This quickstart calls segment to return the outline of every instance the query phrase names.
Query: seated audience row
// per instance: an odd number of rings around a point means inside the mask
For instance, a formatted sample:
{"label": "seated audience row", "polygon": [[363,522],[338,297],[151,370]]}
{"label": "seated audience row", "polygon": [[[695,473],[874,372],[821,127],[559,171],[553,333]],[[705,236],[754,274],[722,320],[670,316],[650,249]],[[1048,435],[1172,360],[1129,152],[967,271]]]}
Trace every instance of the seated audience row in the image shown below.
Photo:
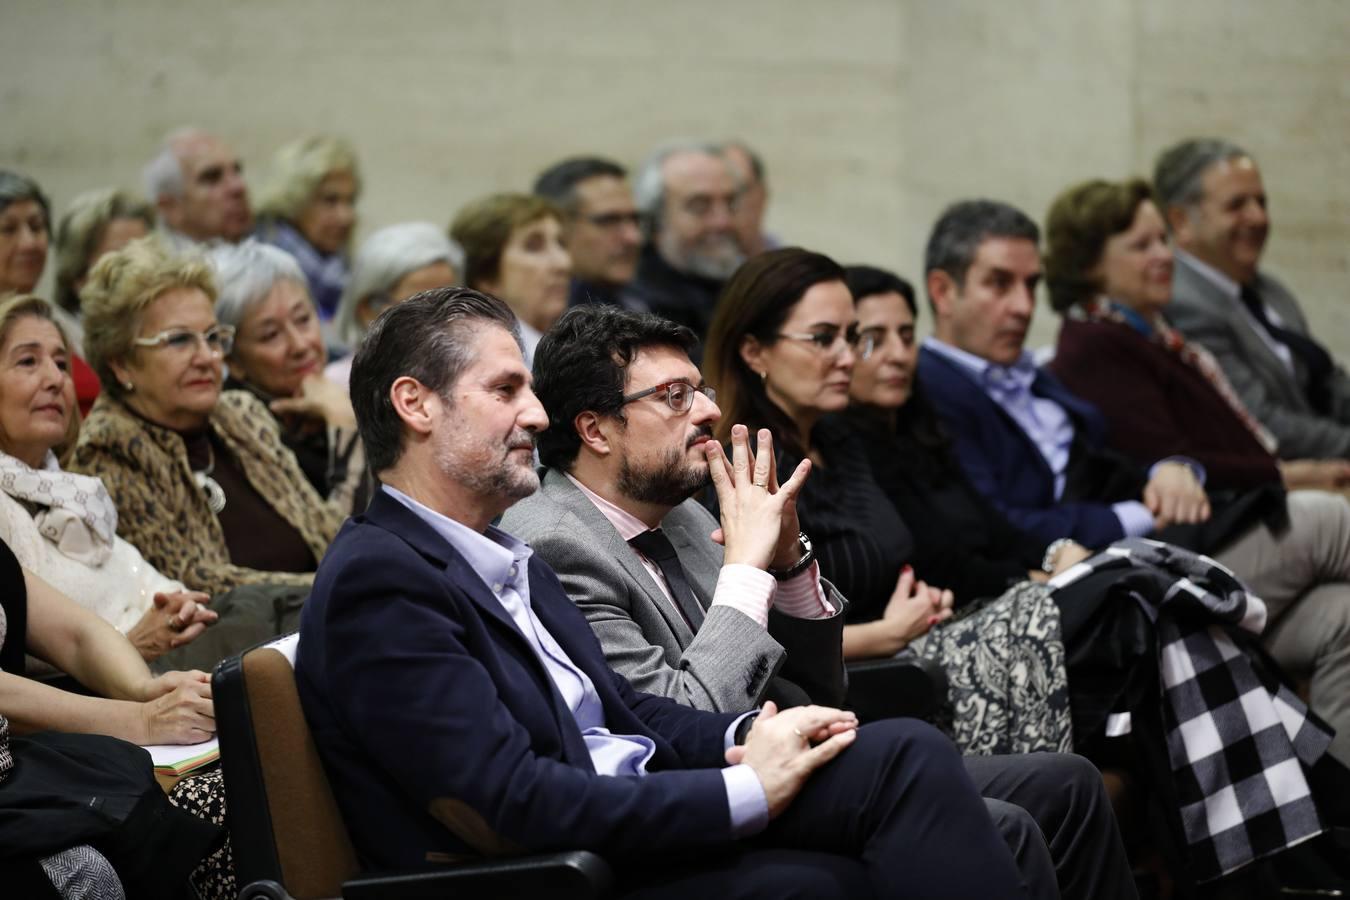
{"label": "seated audience row", "polygon": [[[324,559],[303,616],[296,670],[301,698],[356,843],[369,865],[416,866],[428,857],[505,848],[600,850],[616,865],[622,893],[678,897],[700,889],[732,897],[752,890],[803,896],[1027,896],[1026,877],[1003,842],[952,745],[923,723],[898,719],[861,727],[849,713],[814,705],[779,711],[769,702],[748,727],[745,715],[694,710],[634,689],[609,669],[585,620],[554,575],[520,540],[492,526],[492,521],[539,486],[532,465],[533,437],[549,420],[530,388],[514,317],[501,301],[464,289],[423,294],[387,311],[374,324],[352,367],[352,396],[370,462],[382,483],[365,515],[343,530]],[[1093,821],[1061,822],[1066,842],[1097,835],[1095,863],[1120,862],[1103,878],[1110,893],[1134,896],[1099,784]],[[403,750],[420,746],[429,766],[409,768]],[[735,450],[744,492],[745,441]],[[758,526],[776,546],[782,526]],[[734,547],[737,527],[727,520],[722,535]],[[1037,883],[1037,896],[1055,896],[1055,884]],[[759,552],[760,566],[780,554]]]}
{"label": "seated audience row", "polygon": [[[1044,268],[1035,223],[1004,203],[956,203],[933,228],[923,274],[937,332],[916,355],[914,291],[893,275],[776,244],[763,230],[764,163],[745,145],[668,144],[642,164],[629,195],[624,169],[599,158],[569,159],[541,175],[533,195],[496,194],[464,206],[449,231],[415,223],[377,231],[347,264],[361,177],[350,146],[318,137],[284,147],[255,224],[238,157],[214,135],[184,129],[145,171],[165,239],[143,239],[156,216],[115,191],[77,197],[58,230],[60,314],[30,295],[7,302],[0,318],[0,420],[9,536],[26,565],[47,566],[162,669],[202,665],[304,619],[300,687],[343,804],[387,811],[354,829],[365,861],[401,865],[404,851],[573,846],[637,852],[620,880],[665,891],[703,883],[650,857],[614,789],[541,774],[559,763],[627,776],[683,822],[676,795],[640,785],[648,771],[718,764],[692,736],[711,724],[612,681],[722,714],[769,703],[756,721],[723,717],[713,731],[749,741],[718,778],[733,837],[763,829],[816,769],[846,797],[865,770],[826,762],[859,737],[845,759],[872,755],[876,731],[833,709],[842,699],[842,661],[911,650],[943,664],[953,702],[940,721],[969,758],[964,765],[1006,845],[981,843],[986,890],[1009,873],[1035,896],[1133,895],[1098,782],[1053,753],[1010,760],[999,753],[1075,749],[1103,765],[1123,763],[1166,823],[1174,862],[1189,880],[1213,879],[1320,833],[1350,752],[1350,505],[1339,492],[1350,480],[1344,451],[1303,437],[1334,435],[1342,371],[1309,336],[1293,296],[1257,269],[1268,226],[1259,173],[1247,153],[1222,142],[1184,142],[1158,161],[1159,210],[1146,183],[1077,185],[1051,207]],[[430,724],[471,714],[532,735],[516,754],[485,756],[478,782],[372,786],[369,764],[381,741],[426,741]],[[46,199],[31,181],[1,173],[0,291],[30,292],[45,266],[50,219]],[[820,890],[883,889],[888,870],[873,860],[908,827],[855,834],[865,865],[823,854]],[[367,684],[383,643],[410,630],[456,657],[396,684]],[[1065,323],[1050,371],[1038,370],[1023,347],[1043,267]],[[428,524],[458,574],[449,608],[415,597]],[[78,329],[101,391],[81,429],[67,366],[80,366],[55,317]],[[548,677],[523,685],[469,599],[534,639],[512,649]],[[415,546],[402,601],[360,624],[362,591],[391,589],[386,563]],[[922,732],[893,730],[888,764],[900,778],[916,754],[950,775],[950,763]],[[474,675],[492,686],[437,713],[425,708],[427,685]],[[540,733],[533,706],[556,686],[581,732]],[[1256,632],[1284,669],[1311,680],[1312,717],[1241,631]],[[536,487],[523,456],[541,430],[542,493],[509,509],[498,533],[487,522]],[[828,823],[809,786],[767,843],[798,840],[797,805]],[[746,872],[793,880],[777,859],[724,848]],[[604,661],[576,637],[563,590],[600,637]],[[357,355],[329,364],[323,319]],[[572,827],[554,836],[544,819],[568,796]],[[1213,356],[1163,318],[1178,309]],[[372,507],[324,558],[343,518],[366,507]],[[698,796],[697,782],[661,773],[650,780]],[[464,735],[455,760],[501,741]],[[538,785],[508,800],[497,790],[526,776]],[[712,482],[716,517],[689,498]],[[533,364],[546,420],[520,374]],[[906,856],[938,890],[935,860]],[[463,280],[472,290],[417,292]],[[974,828],[967,805],[949,821]],[[651,310],[688,328],[622,310]],[[1214,554],[1231,572],[1181,548]],[[463,831],[464,813],[489,826]],[[657,748],[638,759],[626,742]]]}

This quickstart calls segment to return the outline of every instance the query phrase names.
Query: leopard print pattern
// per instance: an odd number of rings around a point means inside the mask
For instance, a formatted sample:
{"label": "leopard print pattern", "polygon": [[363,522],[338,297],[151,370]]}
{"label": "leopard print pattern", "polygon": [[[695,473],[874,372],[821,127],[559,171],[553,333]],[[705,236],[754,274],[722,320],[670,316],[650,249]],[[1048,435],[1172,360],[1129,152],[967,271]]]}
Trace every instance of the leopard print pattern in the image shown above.
{"label": "leopard print pattern", "polygon": [[[231,564],[222,528],[193,478],[184,443],[176,432],[147,422],[105,392],[100,395],[82,426],[70,469],[102,478],[119,512],[118,532],[164,575],[181,581],[190,588],[216,595],[244,583],[309,584],[314,575],[260,571]],[[321,498],[307,480],[291,451],[282,444],[277,420],[258,399],[243,391],[224,391],[208,423],[239,462],[249,482],[302,537],[318,560],[345,517],[346,510]]]}

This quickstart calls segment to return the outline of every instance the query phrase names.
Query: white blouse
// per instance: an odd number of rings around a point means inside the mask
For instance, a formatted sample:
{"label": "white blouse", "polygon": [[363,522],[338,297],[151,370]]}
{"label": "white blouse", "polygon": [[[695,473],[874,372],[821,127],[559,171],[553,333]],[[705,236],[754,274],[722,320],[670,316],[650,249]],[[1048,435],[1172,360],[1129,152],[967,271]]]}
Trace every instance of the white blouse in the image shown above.
{"label": "white blouse", "polygon": [[146,561],[136,547],[116,536],[111,556],[100,566],[93,566],[64,555],[40,533],[32,517],[23,505],[8,494],[0,492],[0,537],[10,548],[24,568],[46,581],[77,604],[93,612],[123,633],[128,632],[151,606],[154,594],[185,590],[181,583],[164,576]]}

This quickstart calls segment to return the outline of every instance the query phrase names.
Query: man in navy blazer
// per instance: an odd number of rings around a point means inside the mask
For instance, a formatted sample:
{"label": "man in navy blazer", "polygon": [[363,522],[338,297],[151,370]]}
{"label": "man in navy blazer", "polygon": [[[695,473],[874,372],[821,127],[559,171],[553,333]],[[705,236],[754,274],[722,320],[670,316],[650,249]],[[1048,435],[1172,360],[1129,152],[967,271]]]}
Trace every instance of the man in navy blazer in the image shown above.
{"label": "man in navy blazer", "polygon": [[926,253],[926,287],[934,311],[935,333],[921,349],[918,370],[926,394],[953,435],[956,453],[975,486],[993,500],[1015,524],[1047,541],[1068,537],[1088,547],[1100,547],[1123,537],[1149,535],[1172,524],[1193,525],[1209,519],[1209,501],[1193,467],[1183,460],[1164,460],[1145,471],[1105,447],[1105,424],[1095,408],[1071,394],[1054,377],[1038,369],[1024,347],[1041,273],[1038,226],[1017,209],[1002,203],[982,200],[954,204],[935,224]]}
{"label": "man in navy blazer", "polygon": [[1041,272],[1038,227],[1018,209],[991,201],[970,201],[951,206],[936,223],[927,247],[926,284],[935,316],[935,334],[921,350],[918,372],[926,394],[952,436],[956,454],[973,484],[1004,510],[1011,521],[1047,541],[1069,538],[1096,550],[1126,535],[1149,535],[1207,553],[1236,573],[1267,605],[1270,618],[1264,641],[1275,659],[1290,672],[1313,677],[1312,707],[1339,731],[1332,755],[1350,762],[1350,634],[1344,586],[1350,582],[1350,537],[1340,525],[1343,504],[1322,502],[1325,497],[1296,493],[1287,501],[1277,486],[1222,499],[1211,517],[1208,499],[1188,465],[1170,461],[1156,463],[1150,476],[1105,447],[1103,422],[1096,410],[1035,365],[1023,348]]}
{"label": "man in navy blazer", "polygon": [[507,507],[539,486],[532,467],[533,435],[547,424],[524,366],[514,319],[502,302],[465,288],[429,291],[387,311],[375,322],[354,362],[350,389],[368,460],[382,483],[366,514],[347,522],[322,561],[303,615],[296,671],[301,700],[359,855],[371,867],[406,867],[467,856],[578,848],[603,852],[617,868],[622,892],[651,896],[833,896],[1025,897],[1014,865],[950,742],[924,723],[902,719],[859,728],[851,713],[811,705],[778,712],[770,703],[756,717],[691,710],[665,698],[638,693],[608,668],[594,635],[553,574],[523,543],[490,525]]}

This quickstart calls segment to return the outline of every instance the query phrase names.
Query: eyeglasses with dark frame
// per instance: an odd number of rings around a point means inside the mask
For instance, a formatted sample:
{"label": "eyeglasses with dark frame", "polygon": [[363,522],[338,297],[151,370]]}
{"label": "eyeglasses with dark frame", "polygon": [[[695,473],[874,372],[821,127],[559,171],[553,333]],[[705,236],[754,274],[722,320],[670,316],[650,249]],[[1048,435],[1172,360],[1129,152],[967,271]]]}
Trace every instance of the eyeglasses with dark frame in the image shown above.
{"label": "eyeglasses with dark frame", "polygon": [[199,345],[204,346],[208,353],[222,358],[229,355],[233,348],[235,335],[235,327],[226,325],[217,325],[203,333],[181,328],[168,329],[150,337],[140,337],[133,339],[132,343],[137,346],[166,349],[171,352],[184,355],[194,352]]}
{"label": "eyeglasses with dark frame", "polygon": [[777,337],[811,343],[818,350],[822,352],[833,352],[836,356],[842,352],[841,339],[844,346],[856,347],[860,339],[860,335],[856,323],[850,325],[842,331],[835,329],[829,329],[817,332],[778,332]]}
{"label": "eyeglasses with dark frame", "polygon": [[665,391],[663,399],[672,410],[678,413],[685,413],[692,409],[696,393],[701,393],[711,401],[716,403],[716,390],[708,385],[696,386],[684,380],[671,380],[622,397],[622,405],[626,405],[637,400]]}

